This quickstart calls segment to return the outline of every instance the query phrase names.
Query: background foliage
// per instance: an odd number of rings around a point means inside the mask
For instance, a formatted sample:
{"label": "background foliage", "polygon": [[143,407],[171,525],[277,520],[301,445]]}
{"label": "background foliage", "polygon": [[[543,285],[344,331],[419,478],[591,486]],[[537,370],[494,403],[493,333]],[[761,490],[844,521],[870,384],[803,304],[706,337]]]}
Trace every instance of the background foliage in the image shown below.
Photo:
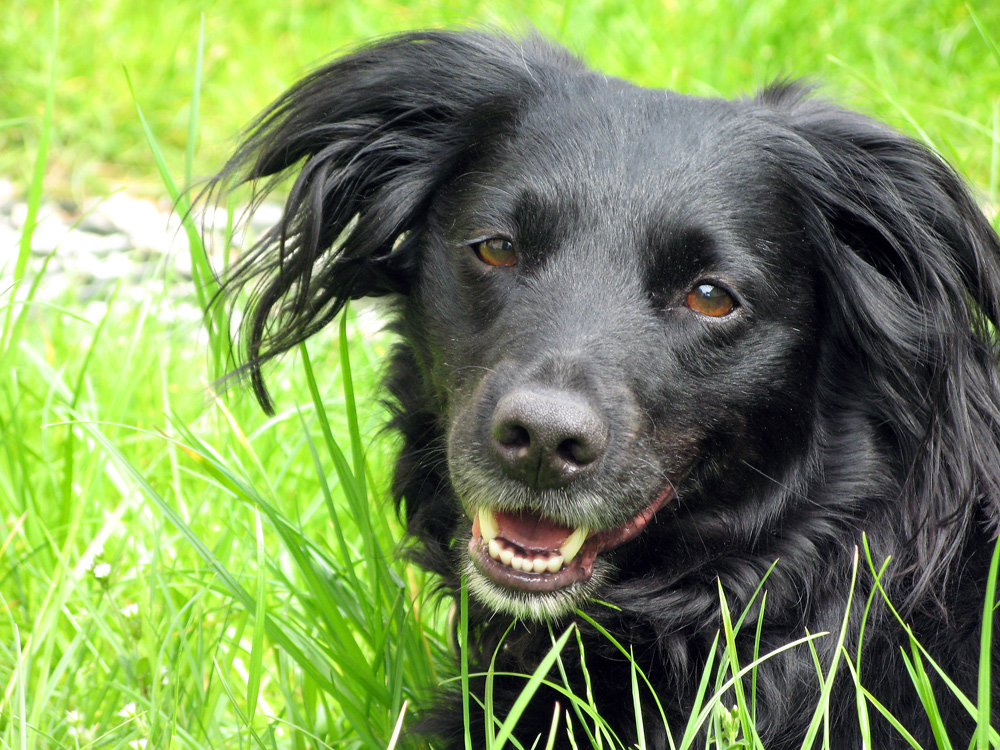
{"label": "background foliage", "polygon": [[[266,420],[247,398],[214,399],[211,384],[221,370],[218,330],[210,337],[199,321],[177,320],[176,279],[166,274],[137,294],[125,287],[85,306],[72,296],[48,306],[34,299],[45,274],[0,287],[0,748],[155,747],[386,747],[401,715],[456,669],[443,635],[445,612],[422,575],[395,560],[400,529],[386,497],[393,442],[377,434],[383,416],[375,388],[387,342],[363,308],[345,328],[347,347],[334,330],[272,371],[280,414]],[[0,6],[0,174],[30,206],[57,200],[70,208],[117,189],[154,197],[166,192],[136,107],[140,106],[171,174],[208,175],[222,163],[242,125],[316,61],[366,38],[408,28],[473,23],[516,29],[531,25],[570,46],[607,73],[699,94],[738,95],[778,76],[813,77],[832,95],[927,140],[963,170],[980,190],[988,213],[995,213],[1000,165],[1000,3],[941,0],[872,3],[868,0],[702,0],[516,0],[512,2],[185,0],[63,2],[55,47],[55,5],[39,0],[5,0]],[[0,280],[14,277],[31,246],[30,226],[18,246],[0,247]],[[203,69],[198,74],[199,35],[204,21]],[[201,280],[201,296],[212,295],[212,281]],[[192,121],[198,142],[188,157]],[[346,350],[354,369],[345,378]]]}

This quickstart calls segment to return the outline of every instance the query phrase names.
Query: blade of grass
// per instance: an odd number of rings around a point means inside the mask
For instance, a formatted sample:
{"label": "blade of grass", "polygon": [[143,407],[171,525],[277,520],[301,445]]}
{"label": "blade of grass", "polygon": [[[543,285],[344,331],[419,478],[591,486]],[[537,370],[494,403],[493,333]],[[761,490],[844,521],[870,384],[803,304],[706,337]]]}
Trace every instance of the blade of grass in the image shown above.
{"label": "blade of grass", "polygon": [[262,750],[270,750],[254,729],[246,714],[241,710],[231,682],[227,675],[227,669],[225,665],[220,664],[217,658],[213,658],[213,662],[217,676],[217,682],[222,688],[237,718],[241,724],[245,725],[255,744]]}
{"label": "blade of grass", "polygon": [[[913,635],[912,630],[895,607],[882,585],[880,580],[876,579],[874,583],[887,606],[909,637],[911,646],[916,648],[933,668],[945,685],[974,719],[978,719],[978,708],[957,686]],[[1000,734],[995,729],[989,728],[990,742],[1000,747]],[[874,567],[872,555],[867,543],[867,539],[863,539],[865,552],[870,566]]]}
{"label": "blade of grass", "polygon": [[754,591],[750,597],[746,606],[734,626],[735,632],[739,632],[746,618],[749,614],[756,599],[760,595],[767,580],[774,570],[780,560],[776,560],[768,567]]}
{"label": "blade of grass", "polygon": [[401,733],[404,720],[408,708],[409,700],[404,700],[398,715],[398,718],[394,726],[393,732],[388,743],[386,750],[394,750]]}
{"label": "blade of grass", "polygon": [[[725,593],[721,580],[717,580],[724,634],[726,639],[726,651],[729,655],[730,671],[735,675],[740,671],[739,660],[735,637],[736,633],[732,623]],[[736,698],[740,722],[745,730],[750,730],[749,740],[755,748],[761,747],[760,739],[754,726],[743,686],[742,680],[736,680],[733,685]],[[742,624],[742,616],[739,623]]]}
{"label": "blade of grass", "polygon": [[[320,459],[316,445],[305,421],[305,416],[298,410],[300,421],[313,462],[316,477],[328,511],[339,548],[342,560],[350,560],[354,555],[354,549],[348,544],[340,519],[338,510],[333,498],[323,465]],[[352,589],[361,591],[361,584],[357,576],[354,566],[345,566],[346,575],[350,578],[349,584]]]}
{"label": "blade of grass", "polygon": [[998,65],[1000,65],[1000,48],[993,36],[989,34],[980,19],[972,4],[970,3],[966,5],[970,17],[973,21],[981,37],[993,55]]}
{"label": "blade of grass", "polygon": [[882,704],[866,689],[862,688],[865,699],[874,706],[885,719],[907,742],[915,750],[925,750],[919,743],[888,709]]}
{"label": "blade of grass", "polygon": [[365,481],[365,461],[356,406],[350,355],[349,339],[347,327],[348,307],[340,313],[339,339],[340,361],[346,411],[354,471],[358,486],[358,491],[363,498],[367,498],[367,491]]}
{"label": "blade of grass", "polygon": [[350,505],[352,515],[360,527],[365,547],[366,560],[376,559],[374,545],[375,536],[371,527],[370,510],[367,503],[367,498],[359,482],[334,436],[327,417],[307,347],[302,343],[299,348],[303,370],[327,449],[333,462],[338,477],[344,489],[344,493]]}
{"label": "blade of grass", "polygon": [[[599,733],[596,737],[590,728],[580,704],[585,701],[571,701],[571,707],[587,737],[590,747],[595,748],[603,741]],[[571,691],[571,683],[561,653],[556,663],[561,678],[567,690]],[[585,663],[585,657],[581,634],[578,630],[577,637],[582,663]],[[567,732],[572,732],[572,723],[567,716]],[[555,638],[550,626],[549,630],[550,638],[554,643]],[[598,723],[596,717],[594,721],[596,727]]]}
{"label": "blade of grass", "polygon": [[820,701],[806,734],[802,748],[812,748],[814,739],[821,725],[828,727],[828,706],[849,624],[854,592],[856,587],[859,557],[859,549],[855,546],[852,564],[852,573],[845,610],[840,631],[832,659],[825,677],[825,681],[821,693]]}
{"label": "blade of grass", "polygon": [[[350,614],[360,594],[349,590],[336,594],[332,592],[326,577],[314,564],[315,548],[267,502],[208,453],[182,444],[182,448],[224,488],[238,498],[260,509],[278,533],[317,602],[317,607],[311,610],[316,620],[322,621],[329,635],[328,648],[333,649],[330,671],[324,674],[317,663],[300,647],[298,640],[314,642],[313,635],[293,633],[288,624],[278,622],[275,616],[268,617],[264,624],[268,637],[286,651],[297,664],[324,690],[337,698],[342,708],[366,742],[380,744],[371,730],[367,707],[373,699],[388,705],[385,683],[372,671],[370,663],[355,640],[357,635],[371,638],[372,634],[361,627],[351,627],[362,618]],[[210,562],[216,570],[223,570],[224,590],[232,590],[240,604],[249,611],[253,611],[253,599],[213,557]],[[153,497],[174,523],[182,522],[174,511],[160,498]],[[178,426],[187,441],[200,449],[204,448],[193,435]],[[204,544],[189,530],[184,536],[196,540],[196,547],[203,556]]]}
{"label": "blade of grass", "polygon": [[557,703],[554,705],[553,716],[550,726],[548,738],[546,743],[545,750],[553,750],[560,717],[560,704]]}
{"label": "blade of grass", "polygon": [[[587,705],[591,707],[595,715],[599,713],[597,709],[593,691],[593,685],[587,662],[584,642],[579,628],[576,628],[576,636],[580,657],[580,668],[584,679],[585,693],[584,699]],[[594,719],[593,731],[583,725],[589,737],[594,738],[594,746],[599,750],[603,747],[602,721]],[[548,630],[551,644],[555,644],[557,640],[550,624]],[[557,661],[561,667],[563,662],[560,657]]]}
{"label": "blade of grass", "polygon": [[384,620],[376,604],[382,602],[383,576],[387,586],[392,586],[391,575],[382,561],[387,557],[378,547],[376,534],[372,525],[371,510],[364,479],[365,467],[356,410],[353,406],[353,387],[350,383],[351,377],[345,330],[342,349],[340,353],[345,392],[351,394],[348,410],[348,420],[354,424],[351,428],[354,469],[350,466],[331,429],[306,345],[300,344],[301,361],[323,436],[350,508],[352,517],[358,526],[364,547],[363,558],[368,562],[369,584],[368,596],[362,604],[371,603],[367,608],[367,634],[377,641],[384,636]]}
{"label": "blade of grass", "polygon": [[[767,596],[766,590],[762,596],[761,605],[759,611],[755,633],[753,658],[756,662],[760,655],[760,642],[763,628],[764,614],[766,606]],[[757,670],[755,669],[751,675],[752,718],[752,722],[756,727],[757,717],[756,705],[757,685]]]}
{"label": "blade of grass", "polygon": [[[627,658],[630,658],[630,652],[602,626],[580,609],[575,612],[579,617],[593,627],[619,651]],[[664,727],[667,727],[667,735],[671,748],[673,748],[673,740],[671,736],[666,718],[666,714],[658,695],[657,692],[642,670],[637,671],[643,679],[649,689],[655,703]],[[712,658],[710,654],[709,658],[710,662]]]}
{"label": "blade of grass", "polygon": [[978,689],[977,750],[988,750],[991,715],[991,667],[993,623],[995,613],[998,567],[1000,563],[1000,539],[995,544],[988,575],[983,612],[981,632]]}
{"label": "blade of grass", "polygon": [[[333,586],[325,570],[337,569],[336,561],[322,559],[318,571],[313,561],[319,551],[284,519],[272,505],[257,495],[251,487],[240,485],[239,480],[231,476],[222,482],[239,496],[262,510],[278,533],[305,579],[316,604],[315,614],[329,632],[333,661],[353,682],[365,683],[358,694],[368,696],[392,715],[385,717],[387,722],[394,720],[402,703],[404,666],[412,659],[404,660],[404,650],[415,641],[417,650],[422,654],[420,636],[410,632],[404,624],[409,614],[405,606],[406,590],[404,583],[385,563],[388,555],[376,545],[367,565],[378,568],[376,584],[391,597],[383,601],[369,589]],[[352,572],[359,556],[344,546],[344,568],[353,584],[361,585]],[[241,446],[252,453],[252,448],[228,410],[219,404]],[[369,661],[354,644],[358,636],[366,642],[373,654]],[[199,440],[183,427],[177,427],[190,445],[200,446]],[[317,465],[317,474],[321,485],[325,485],[324,472]],[[260,467],[259,459],[252,455],[254,464]],[[399,634],[406,636],[406,640],[400,641]]]}
{"label": "blade of grass", "polygon": [[[369,561],[374,559],[374,533],[369,515],[370,509],[365,472],[365,460],[356,405],[350,356],[349,338],[347,328],[348,310],[344,309],[340,315],[339,338],[339,347],[342,385],[345,398],[345,408],[349,433],[354,477],[357,487],[359,512],[355,519],[360,520]],[[372,594],[376,601],[380,598],[381,586],[377,566],[369,565]],[[382,618],[373,618],[372,625],[376,627],[380,624]],[[320,410],[319,403],[316,408]]]}
{"label": "blade of grass", "polygon": [[[624,744],[613,734],[608,726],[607,722],[593,706],[562,684],[543,678],[539,684],[548,688],[558,693],[566,699],[571,706],[577,708],[591,720],[600,725],[601,736],[608,739],[614,747],[623,748]],[[513,672],[494,672],[495,677],[502,676],[528,679],[529,675]],[[443,680],[441,684],[460,682],[460,676]],[[475,694],[470,694],[470,700],[475,700],[477,704],[486,709],[482,702]],[[512,736],[507,739],[517,748],[521,747],[516,738]],[[470,677],[487,677],[486,673],[470,673]],[[598,744],[596,739],[589,745],[582,746],[596,748]],[[567,723],[567,734],[571,733],[572,723]],[[498,727],[502,724],[494,715],[494,722]],[[570,742],[571,747],[577,746]],[[555,663],[558,664],[558,656]]]}
{"label": "blade of grass", "polygon": [[483,702],[485,720],[486,742],[486,747],[491,748],[495,743],[495,724],[500,725],[495,719],[493,708],[493,695],[494,679],[496,674],[495,663],[497,655],[501,652],[504,643],[510,632],[517,623],[516,619],[511,622],[498,642],[491,659],[486,675]]}
{"label": "blade of grass", "polygon": [[4,696],[0,696],[0,710],[4,709],[6,703],[11,700],[15,703],[13,709],[16,717],[18,750],[27,750],[28,744],[28,733],[27,710],[25,691],[25,656],[23,652],[19,628],[13,616],[13,611],[5,597],[0,591],[0,610],[8,614],[10,630],[13,642],[11,651],[14,669],[14,684],[8,686]]}
{"label": "blade of grass", "polygon": [[[212,271],[207,252],[193,217],[192,206],[187,194],[181,191],[175,181],[152,129],[144,115],[127,68],[124,68],[124,75],[138,115],[141,126],[161,179],[178,214],[187,239],[192,264],[191,271],[196,294],[213,353],[221,351],[227,329],[225,325],[225,311],[221,305],[210,306],[210,302],[215,299],[221,290]],[[221,375],[226,363],[217,356],[214,364],[217,375]],[[210,309],[215,312],[209,314]]]}
{"label": "blade of grass", "polygon": [[641,703],[637,673],[638,669],[635,662],[633,649],[630,646],[630,677],[631,689],[635,718],[636,729],[638,741],[638,750],[645,750],[646,746],[646,742]]}
{"label": "blade of grass", "polygon": [[[121,282],[119,282],[112,293],[105,312],[97,326],[82,359],[69,404],[70,408],[77,409],[89,372],[89,368],[111,314],[112,306],[121,288]],[[63,446],[63,464],[61,494],[63,508],[71,508],[76,505],[74,487],[80,481],[76,475],[78,453],[76,449],[77,431],[72,425],[68,425],[66,437]],[[126,362],[122,362],[124,372]],[[128,355],[122,359],[127,361]]]}
{"label": "blade of grass", "polygon": [[[461,684],[464,738],[465,750],[472,750],[469,696],[469,668],[468,631],[468,584],[464,573],[461,578],[460,595],[460,620],[458,633],[461,658]],[[493,731],[491,727],[486,731]]]}
{"label": "blade of grass", "polygon": [[[13,299],[20,283],[24,279],[31,250],[31,243],[41,202],[53,126],[53,121],[57,55],[59,35],[59,3],[55,2],[53,10],[53,25],[49,61],[49,73],[45,96],[45,105],[34,164],[27,199],[26,215],[20,238],[18,252],[14,266],[14,277],[15,284],[11,290],[11,298]],[[7,307],[0,335],[0,361],[6,361],[8,352],[14,348],[30,305],[24,304],[15,320],[13,316],[14,304]],[[37,284],[32,287],[25,302],[29,304]]]}
{"label": "blade of grass", "polygon": [[492,750],[501,750],[508,740],[513,730],[531,699],[537,691],[563,649],[570,636],[576,628],[576,624],[571,624],[550,649],[529,679],[527,683],[518,696],[498,732]]}
{"label": "blade of grass", "polygon": [[[84,420],[79,415],[75,415],[79,423],[125,472],[145,495],[154,502],[222,582],[224,591],[228,591],[249,613],[254,610],[255,600],[233,576],[204,543],[183,520],[172,506],[153,488],[140,470],[124,456],[114,443],[100,430],[98,424]],[[335,693],[336,689],[327,676],[315,667],[294,642],[269,621],[267,627],[269,636],[290,653],[309,675],[327,689]],[[208,469],[224,488],[232,488],[235,481],[213,465],[208,456],[192,452],[192,457],[204,468]]]}
{"label": "blade of grass", "polygon": [[844,662],[855,684],[855,695],[859,718],[859,726],[861,731],[862,741],[862,750],[872,750],[870,719],[865,698],[863,689],[860,682],[860,677],[848,655]]}
{"label": "blade of grass", "polygon": [[[742,667],[737,674],[731,676],[719,686],[706,706],[699,713],[692,712],[684,735],[679,746],[680,750],[685,750],[691,746],[696,738],[696,734],[704,724],[711,716],[715,703],[732,687],[734,683],[766,660],[784,652],[808,643],[818,638],[828,635],[825,631],[798,638],[775,649],[756,660]],[[707,692],[707,679],[703,673],[703,682]]]}
{"label": "blade of grass", "polygon": [[185,154],[185,191],[190,190],[193,180],[193,167],[199,132],[199,116],[203,71],[205,32],[205,14],[201,12],[195,66],[193,88],[191,98],[189,122]]}
{"label": "blade of grass", "polygon": [[863,532],[862,541],[873,577],[874,585],[869,593],[863,613],[859,629],[858,642],[856,656],[856,672],[860,678],[865,630],[873,601],[880,587],[881,580],[892,560],[891,556],[886,557],[878,571],[871,563],[872,559],[869,550],[867,534]]}
{"label": "blade of grass", "polygon": [[[692,744],[700,727],[696,722],[696,717],[702,714],[702,707],[708,692],[709,685],[713,672],[714,660],[718,651],[719,637],[720,633],[717,631],[707,657],[695,696],[680,747],[685,748]],[[672,737],[668,731],[671,747],[673,747]]]}
{"label": "blade of grass", "polygon": [[923,665],[919,650],[911,635],[911,648],[913,656],[912,661],[901,648],[902,657],[908,672],[916,688],[919,699],[929,720],[938,750],[952,750],[952,745],[946,729],[943,724],[941,716],[929,677]]}
{"label": "blade of grass", "polygon": [[[478,696],[471,694],[469,699],[474,701],[485,713],[486,707],[484,703]],[[512,737],[510,739],[516,750],[525,750],[525,748],[520,744],[516,738]],[[496,675],[512,676],[519,677],[526,677],[525,675],[509,673],[497,672]],[[494,714],[493,721],[495,725],[494,729],[499,728],[501,722]],[[485,677],[485,673],[474,673],[469,676]],[[529,750],[533,750],[537,744],[536,740]]]}
{"label": "blade of grass", "polygon": [[247,690],[247,701],[248,725],[253,725],[259,698],[260,680],[263,669],[264,636],[266,631],[267,612],[266,601],[266,577],[267,563],[262,522],[258,508],[253,508],[257,559],[256,592],[254,614],[255,627],[253,631]]}
{"label": "blade of grass", "polygon": [[861,734],[863,747],[866,750],[872,748],[871,729],[871,721],[865,694],[860,681],[860,676],[849,659],[845,661],[851,674],[855,684],[855,701],[858,712],[859,722],[859,726]]}

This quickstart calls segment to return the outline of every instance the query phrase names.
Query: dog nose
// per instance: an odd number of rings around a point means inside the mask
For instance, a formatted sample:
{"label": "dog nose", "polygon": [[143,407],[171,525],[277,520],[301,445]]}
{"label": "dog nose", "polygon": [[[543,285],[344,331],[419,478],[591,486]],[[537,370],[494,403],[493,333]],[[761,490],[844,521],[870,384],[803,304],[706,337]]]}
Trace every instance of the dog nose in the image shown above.
{"label": "dog nose", "polygon": [[609,429],[604,419],[582,395],[566,391],[521,388],[507,393],[498,402],[493,415],[491,427],[491,447],[505,473],[538,489],[559,487],[593,467],[606,448]]}

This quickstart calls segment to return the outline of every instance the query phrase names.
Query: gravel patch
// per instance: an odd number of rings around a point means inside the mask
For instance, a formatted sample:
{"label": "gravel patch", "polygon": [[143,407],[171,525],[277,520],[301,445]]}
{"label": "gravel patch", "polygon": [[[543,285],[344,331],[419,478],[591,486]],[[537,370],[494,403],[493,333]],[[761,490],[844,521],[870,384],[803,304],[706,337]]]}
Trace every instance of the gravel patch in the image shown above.
{"label": "gravel patch", "polygon": [[[165,280],[170,297],[194,299],[188,238],[169,201],[140,198],[123,191],[81,206],[65,203],[45,202],[40,206],[31,242],[31,251],[24,283],[31,284],[44,270],[44,276],[35,298],[50,302],[74,301],[83,304],[109,297],[119,283],[140,288],[154,282],[162,293]],[[27,217],[27,204],[17,196],[10,180],[0,179],[0,290],[8,290],[14,282],[14,266]],[[280,218],[281,206],[266,204],[256,211],[245,231],[256,237]],[[197,215],[195,219],[198,226],[225,228],[225,211],[218,210],[218,216]],[[210,247],[223,247],[222,236],[217,232],[210,237]]]}
{"label": "gravel patch", "polygon": [[[19,287],[25,291],[43,274],[34,298],[38,301],[71,307],[96,325],[107,312],[109,303],[117,291],[117,300],[136,305],[151,304],[156,318],[168,325],[181,325],[198,337],[203,336],[202,316],[192,278],[188,239],[169,201],[140,198],[123,191],[81,206],[46,201],[39,209],[26,274]],[[10,289],[15,285],[14,268],[27,216],[27,206],[10,181],[0,178],[0,306],[10,299]],[[234,253],[281,220],[283,207],[275,202],[259,205],[233,241]],[[385,321],[380,306],[361,300],[353,305],[353,327],[365,338],[382,338]],[[215,216],[195,216],[196,227],[219,228],[208,235],[209,248],[224,248],[225,211],[219,209]],[[238,325],[239,313],[235,312],[233,322]],[[221,257],[214,265],[221,268]],[[24,291],[15,295],[22,299]]]}

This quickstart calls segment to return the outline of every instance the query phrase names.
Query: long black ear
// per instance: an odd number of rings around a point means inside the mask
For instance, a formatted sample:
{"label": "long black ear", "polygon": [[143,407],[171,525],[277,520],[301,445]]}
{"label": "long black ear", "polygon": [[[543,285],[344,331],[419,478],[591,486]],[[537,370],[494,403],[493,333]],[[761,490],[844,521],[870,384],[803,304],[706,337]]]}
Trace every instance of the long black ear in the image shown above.
{"label": "long black ear", "polygon": [[428,205],[438,188],[461,167],[498,140],[522,106],[538,95],[549,70],[581,67],[571,56],[533,36],[523,41],[481,32],[430,31],[399,35],[365,46],[312,73],[273,103],[249,129],[238,150],[210,186],[209,194],[247,182],[254,184],[255,206],[288,170],[299,169],[279,223],[262,237],[225,280],[230,294],[256,281],[240,329],[244,373],[250,376],[255,394],[266,411],[272,408],[260,366],[318,331],[352,298],[405,292],[417,264],[416,252]]}
{"label": "long black ear", "polygon": [[788,128],[787,137],[775,146],[776,158],[781,158],[796,185],[823,268],[832,366],[828,379],[839,378],[829,392],[870,405],[869,422],[890,435],[902,452],[907,479],[896,516],[916,544],[915,570],[918,583],[911,602],[938,582],[975,522],[989,525],[980,531],[995,534],[1000,516],[1000,364],[997,333],[1000,316],[1000,240],[957,174],[925,146],[867,117],[806,96],[803,87],[779,85],[757,96]]}

